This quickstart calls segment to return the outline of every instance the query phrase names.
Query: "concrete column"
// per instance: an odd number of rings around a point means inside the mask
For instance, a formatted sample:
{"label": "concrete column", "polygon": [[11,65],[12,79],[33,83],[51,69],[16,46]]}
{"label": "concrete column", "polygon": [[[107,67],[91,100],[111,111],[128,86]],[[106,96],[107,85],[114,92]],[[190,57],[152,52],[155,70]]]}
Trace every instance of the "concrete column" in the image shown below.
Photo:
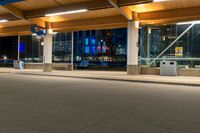
{"label": "concrete column", "polygon": [[44,41],[43,56],[43,71],[46,72],[51,72],[52,70],[52,50],[53,36],[52,34],[47,34],[46,36],[45,34]]}
{"label": "concrete column", "polygon": [[150,62],[150,58],[149,60],[150,56],[150,52],[151,48],[150,50],[151,40],[151,28],[148,28],[147,35],[147,56],[148,60],[146,60],[146,62],[147,66]]}
{"label": "concrete column", "polygon": [[71,40],[72,38],[71,43],[71,67],[72,69],[70,70],[74,70],[74,31],[72,31],[71,36]]}
{"label": "concrete column", "polygon": [[17,60],[20,61],[20,35],[18,35],[18,55]]}
{"label": "concrete column", "polygon": [[132,75],[138,75],[140,72],[140,68],[138,64],[138,46],[139,34],[139,30],[137,26],[137,22],[133,21],[128,21],[128,39],[127,56],[127,74]]}

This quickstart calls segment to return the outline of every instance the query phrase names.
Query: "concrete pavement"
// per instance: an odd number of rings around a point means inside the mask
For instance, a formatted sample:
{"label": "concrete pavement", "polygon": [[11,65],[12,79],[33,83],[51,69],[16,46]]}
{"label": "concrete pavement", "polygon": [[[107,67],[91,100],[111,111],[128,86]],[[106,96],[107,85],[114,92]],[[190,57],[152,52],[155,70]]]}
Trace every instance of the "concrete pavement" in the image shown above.
{"label": "concrete pavement", "polygon": [[0,132],[3,133],[199,133],[200,129],[199,122],[200,124],[200,87],[181,86],[154,84],[148,84],[129,82],[124,82],[105,80],[96,80],[75,78],[43,76],[26,75],[10,73],[0,73]]}

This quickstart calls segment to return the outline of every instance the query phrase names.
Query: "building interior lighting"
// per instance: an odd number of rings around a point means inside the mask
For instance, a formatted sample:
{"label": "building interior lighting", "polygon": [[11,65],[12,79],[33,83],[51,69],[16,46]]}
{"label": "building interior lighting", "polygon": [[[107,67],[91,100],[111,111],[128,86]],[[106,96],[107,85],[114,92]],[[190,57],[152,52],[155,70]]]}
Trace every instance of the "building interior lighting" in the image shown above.
{"label": "building interior lighting", "polygon": [[182,25],[195,24],[200,24],[200,20],[195,20],[197,21],[193,21],[183,22],[177,23],[177,25]]}
{"label": "building interior lighting", "polygon": [[89,11],[86,9],[79,9],[81,10],[76,10],[63,12],[55,13],[45,14],[46,17],[55,16],[57,16],[69,14],[73,14],[78,13],[85,12]]}
{"label": "building interior lighting", "polygon": [[7,22],[9,20],[2,19],[1,21],[0,19],[0,23]]}
{"label": "building interior lighting", "polygon": [[135,27],[138,28],[139,28],[140,24],[140,22],[139,21],[135,21]]}
{"label": "building interior lighting", "polygon": [[51,34],[53,34],[53,29],[48,29],[48,33]]}
{"label": "building interior lighting", "polygon": [[48,29],[48,34],[51,34],[56,35],[57,33],[58,32],[54,32],[53,29]]}
{"label": "building interior lighting", "polygon": [[41,42],[41,45],[44,46],[44,42]]}

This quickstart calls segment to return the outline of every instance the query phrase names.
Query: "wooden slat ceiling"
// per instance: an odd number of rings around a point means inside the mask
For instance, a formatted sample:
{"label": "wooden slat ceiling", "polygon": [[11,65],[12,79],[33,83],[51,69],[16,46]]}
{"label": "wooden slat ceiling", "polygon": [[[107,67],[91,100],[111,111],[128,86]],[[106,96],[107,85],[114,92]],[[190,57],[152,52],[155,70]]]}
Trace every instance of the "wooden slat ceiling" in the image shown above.
{"label": "wooden slat ceiling", "polygon": [[128,6],[131,11],[139,13],[140,21],[143,24],[163,24],[174,23],[184,21],[199,20],[200,18],[200,0],[168,0],[161,2],[157,2],[144,4]]}
{"label": "wooden slat ceiling", "polygon": [[0,26],[0,28],[10,27],[14,26],[18,26],[29,25],[34,24],[29,21],[25,20],[17,20],[15,21],[9,21],[5,23],[1,23]]}
{"label": "wooden slat ceiling", "polygon": [[[0,19],[7,19],[11,21],[4,23],[0,23],[0,27],[0,31],[8,31],[4,29],[9,28],[9,31],[16,28],[15,27],[22,26],[26,26],[25,29],[29,26],[35,23],[35,24],[46,25],[46,22],[53,23],[58,23],[62,22],[67,25],[69,21],[78,23],[77,20],[80,20],[80,26],[83,19],[85,23],[86,22],[92,19],[97,20],[92,24],[91,28],[95,28],[95,22],[101,28],[105,26],[100,24],[98,21],[100,21],[105,24],[104,19],[109,19],[109,17],[117,17],[120,22],[118,23],[113,23],[113,27],[120,26],[126,26],[125,16],[122,12],[126,13],[130,13],[134,12],[134,15],[137,14],[139,21],[143,24],[159,23],[163,23],[167,22],[168,23],[172,22],[195,19],[200,19],[200,0],[169,0],[164,2],[160,2],[152,3],[153,0],[26,0],[11,4],[7,7],[0,6]],[[86,7],[90,11],[82,13],[66,15],[51,17],[44,17],[45,13],[62,11],[71,10],[81,9]],[[111,1],[119,7],[119,8],[114,7],[110,2]],[[110,20],[108,25],[104,25],[107,26],[112,27],[112,24]],[[74,29],[73,27],[67,28],[64,29]],[[121,6],[123,6],[123,10],[120,10]],[[70,26],[74,24],[70,22]],[[87,26],[87,30],[91,27]],[[34,20],[30,18],[38,19],[33,21]],[[23,33],[28,32],[24,30]],[[5,33],[0,33],[0,34],[7,34]],[[15,28],[10,28],[8,27],[14,27]],[[76,28],[81,29],[82,27]],[[11,13],[14,11],[16,13]],[[20,28],[17,29],[19,31]],[[14,34],[13,32],[10,33]]]}
{"label": "wooden slat ceiling", "polygon": [[145,4],[136,5],[130,6],[129,7],[131,10],[138,13],[151,12],[166,10],[174,9],[185,8],[191,7],[200,6],[200,0],[167,0],[169,1],[157,2]]}
{"label": "wooden slat ceiling", "polygon": [[25,11],[29,10],[38,9],[50,7],[59,6],[65,4],[77,3],[89,1],[93,1],[91,0],[25,0],[25,1],[12,4],[13,5],[18,8]]}
{"label": "wooden slat ceiling", "polygon": [[7,10],[1,6],[0,7],[0,14],[4,14],[9,13],[8,10]]}
{"label": "wooden slat ceiling", "polygon": [[119,11],[117,9],[113,8],[108,8],[110,9],[102,9],[93,11],[89,11],[84,13],[76,14],[77,15],[72,14],[60,16],[48,17],[43,17],[42,19],[49,22],[53,22],[66,21],[75,20],[82,19],[97,18],[102,17],[115,16],[120,15]]}

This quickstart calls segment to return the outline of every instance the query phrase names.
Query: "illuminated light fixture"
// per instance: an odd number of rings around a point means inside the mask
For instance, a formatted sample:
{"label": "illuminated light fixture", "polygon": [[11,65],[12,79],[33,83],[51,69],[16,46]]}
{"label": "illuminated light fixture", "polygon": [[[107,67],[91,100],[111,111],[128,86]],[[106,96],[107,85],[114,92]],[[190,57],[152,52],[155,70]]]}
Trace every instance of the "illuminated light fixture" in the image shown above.
{"label": "illuminated light fixture", "polygon": [[161,2],[170,1],[172,0],[153,0],[153,2]]}
{"label": "illuminated light fixture", "polygon": [[183,22],[177,23],[177,25],[182,25],[195,24],[200,24],[200,20],[195,20],[197,21],[193,21]]}
{"label": "illuminated light fixture", "polygon": [[70,11],[55,13],[48,14],[44,15],[47,17],[52,16],[57,16],[69,14],[73,14],[78,13],[85,12],[89,11],[86,9],[82,9],[78,10]]}
{"label": "illuminated light fixture", "polygon": [[44,46],[44,42],[41,42],[41,45]]}
{"label": "illuminated light fixture", "polygon": [[3,56],[3,59],[6,60],[7,60],[7,56]]}
{"label": "illuminated light fixture", "polygon": [[140,22],[139,21],[135,21],[135,27],[138,28],[139,28]]}
{"label": "illuminated light fixture", "polygon": [[53,29],[48,29],[48,33],[51,34],[53,34]]}
{"label": "illuminated light fixture", "polygon": [[34,33],[33,32],[32,36],[36,36],[38,34]]}
{"label": "illuminated light fixture", "polygon": [[148,31],[149,34],[151,34],[151,28],[149,28]]}
{"label": "illuminated light fixture", "polygon": [[7,20],[0,20],[0,23],[3,23],[9,21]]}
{"label": "illuminated light fixture", "polygon": [[56,32],[54,32],[53,29],[48,29],[48,34],[53,34],[54,35],[58,33]]}

